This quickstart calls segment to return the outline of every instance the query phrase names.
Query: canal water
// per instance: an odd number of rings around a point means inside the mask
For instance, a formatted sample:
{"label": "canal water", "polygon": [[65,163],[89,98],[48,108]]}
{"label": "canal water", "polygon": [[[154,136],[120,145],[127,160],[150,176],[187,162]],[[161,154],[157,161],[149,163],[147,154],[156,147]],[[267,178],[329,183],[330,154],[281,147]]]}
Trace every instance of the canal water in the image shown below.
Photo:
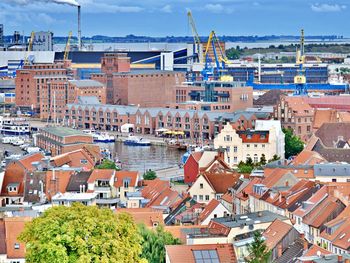
{"label": "canal water", "polygon": [[125,145],[121,142],[115,142],[117,143],[104,144],[106,143],[99,144],[101,148],[107,148],[122,164],[122,170],[130,170],[139,171],[140,175],[141,175],[146,171],[150,169],[154,170],[171,167],[175,166],[179,164],[183,155],[186,151],[181,151],[163,146],[129,146]]}

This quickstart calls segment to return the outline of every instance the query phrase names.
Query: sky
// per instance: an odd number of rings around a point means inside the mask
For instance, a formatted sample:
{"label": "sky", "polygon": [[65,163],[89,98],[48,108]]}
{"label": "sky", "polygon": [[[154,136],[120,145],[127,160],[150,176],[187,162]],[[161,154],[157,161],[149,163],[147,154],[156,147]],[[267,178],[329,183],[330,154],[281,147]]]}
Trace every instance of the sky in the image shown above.
{"label": "sky", "polygon": [[71,5],[55,3],[68,1],[74,4],[78,1],[82,8],[82,35],[87,36],[99,35],[118,36],[124,36],[129,34],[149,36],[178,36],[191,35],[191,30],[188,23],[187,10],[191,10],[200,36],[208,36],[211,30],[215,30],[218,35],[299,35],[300,29],[304,27],[306,35],[342,35],[346,37],[350,37],[349,19],[350,15],[350,0],[344,0],[197,0],[46,0],[0,0],[0,23],[4,24],[5,35],[10,35],[16,30],[29,35],[31,31],[50,30],[57,36],[67,36],[69,31],[73,31],[75,36],[77,29],[77,8]]}

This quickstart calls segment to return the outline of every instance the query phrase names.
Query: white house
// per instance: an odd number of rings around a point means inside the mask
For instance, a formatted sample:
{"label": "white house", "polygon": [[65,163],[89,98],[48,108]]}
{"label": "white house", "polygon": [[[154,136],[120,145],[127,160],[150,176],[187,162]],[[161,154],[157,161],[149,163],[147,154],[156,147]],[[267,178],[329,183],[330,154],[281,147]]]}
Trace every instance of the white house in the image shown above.
{"label": "white house", "polygon": [[211,219],[215,218],[226,217],[230,215],[230,211],[221,203],[217,200],[216,199],[212,199],[207,205],[204,210],[200,213],[199,218],[200,224],[203,225],[208,225],[211,220]]}

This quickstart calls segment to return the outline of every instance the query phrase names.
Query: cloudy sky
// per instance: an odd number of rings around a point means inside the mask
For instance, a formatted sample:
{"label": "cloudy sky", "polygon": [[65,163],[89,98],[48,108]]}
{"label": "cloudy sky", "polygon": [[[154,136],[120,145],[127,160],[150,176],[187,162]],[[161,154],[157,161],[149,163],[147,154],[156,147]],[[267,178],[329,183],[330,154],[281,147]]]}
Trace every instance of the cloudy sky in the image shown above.
{"label": "cloudy sky", "polygon": [[53,3],[67,1],[73,3],[78,1],[82,8],[82,27],[83,35],[89,36],[96,35],[123,36],[129,34],[155,36],[178,36],[191,34],[186,15],[187,9],[191,9],[200,35],[208,35],[213,28],[220,35],[268,35],[273,34],[277,35],[284,34],[299,35],[299,29],[303,27],[307,35],[319,35],[336,34],[350,37],[349,17],[350,13],[350,0],[227,0],[0,0],[0,23],[4,24],[6,34],[12,34],[13,30],[23,31],[27,34],[33,30],[52,30],[55,35],[65,36],[71,30],[76,33],[77,22],[76,17],[76,8],[68,5]]}

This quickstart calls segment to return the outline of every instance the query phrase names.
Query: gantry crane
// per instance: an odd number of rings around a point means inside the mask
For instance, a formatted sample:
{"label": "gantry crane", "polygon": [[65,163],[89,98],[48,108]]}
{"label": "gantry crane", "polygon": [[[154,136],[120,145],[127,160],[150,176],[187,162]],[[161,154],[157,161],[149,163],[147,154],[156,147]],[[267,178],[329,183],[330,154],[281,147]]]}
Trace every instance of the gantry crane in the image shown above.
{"label": "gantry crane", "polygon": [[68,37],[65,48],[64,56],[64,60],[68,60],[70,49],[70,42],[72,35],[72,31],[70,31],[68,35]]}
{"label": "gantry crane", "polygon": [[31,33],[31,36],[29,40],[28,45],[27,52],[25,54],[24,61],[24,65],[26,65],[30,64],[29,58],[29,54],[31,50],[32,52],[33,41],[34,43],[34,37],[35,35],[33,30]]}
{"label": "gantry crane", "polygon": [[294,78],[294,82],[295,86],[294,95],[307,95],[307,89],[305,71],[303,67],[303,66],[305,62],[304,44],[305,40],[304,35],[304,31],[303,29],[301,30],[300,45],[298,52],[297,50],[296,58],[296,62],[299,66],[299,68],[297,74]]}

